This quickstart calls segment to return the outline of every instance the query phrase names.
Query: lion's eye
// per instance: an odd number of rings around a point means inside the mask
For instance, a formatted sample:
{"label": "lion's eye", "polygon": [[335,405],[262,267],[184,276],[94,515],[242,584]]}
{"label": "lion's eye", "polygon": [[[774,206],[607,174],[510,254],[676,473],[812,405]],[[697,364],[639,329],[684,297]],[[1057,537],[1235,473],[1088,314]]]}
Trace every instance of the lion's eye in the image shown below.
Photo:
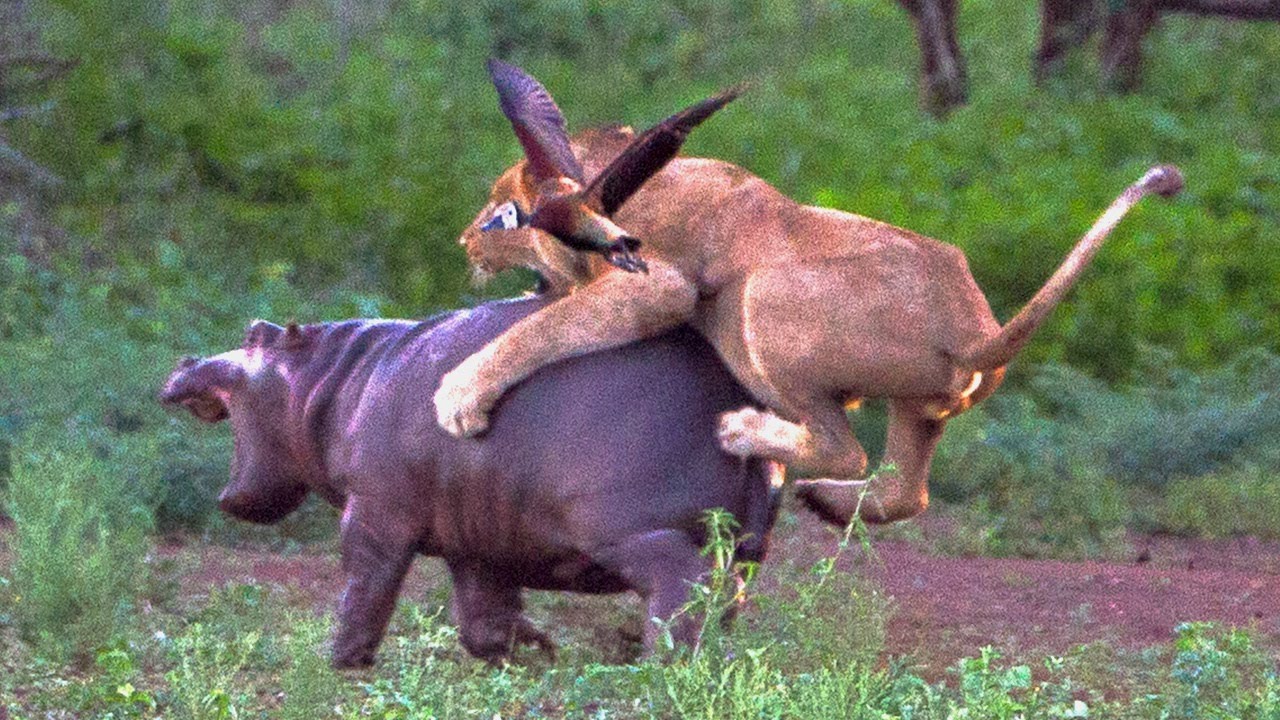
{"label": "lion's eye", "polygon": [[522,224],[523,214],[518,206],[512,201],[508,201],[497,207],[490,220],[480,227],[483,232],[497,229],[509,230],[518,228]]}

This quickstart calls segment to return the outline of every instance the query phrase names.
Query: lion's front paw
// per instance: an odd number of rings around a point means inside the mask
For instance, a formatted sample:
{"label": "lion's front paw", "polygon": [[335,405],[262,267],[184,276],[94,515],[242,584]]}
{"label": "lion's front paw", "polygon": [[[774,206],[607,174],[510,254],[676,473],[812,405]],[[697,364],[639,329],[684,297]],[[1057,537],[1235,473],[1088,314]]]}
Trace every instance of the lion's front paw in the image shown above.
{"label": "lion's front paw", "polygon": [[438,424],[451,435],[458,438],[472,437],[484,432],[488,426],[488,414],[489,406],[476,390],[477,385],[472,374],[463,365],[444,376],[434,398]]}

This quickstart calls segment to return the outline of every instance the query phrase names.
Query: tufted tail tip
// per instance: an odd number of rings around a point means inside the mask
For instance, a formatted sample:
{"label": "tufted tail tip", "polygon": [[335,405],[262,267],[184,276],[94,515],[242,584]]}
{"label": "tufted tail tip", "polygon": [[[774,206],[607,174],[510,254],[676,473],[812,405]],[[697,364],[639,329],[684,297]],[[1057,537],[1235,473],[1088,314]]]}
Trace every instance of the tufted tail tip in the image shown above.
{"label": "tufted tail tip", "polygon": [[1186,185],[1181,171],[1175,165],[1161,165],[1151,168],[1138,183],[1144,189],[1167,198],[1177,195]]}

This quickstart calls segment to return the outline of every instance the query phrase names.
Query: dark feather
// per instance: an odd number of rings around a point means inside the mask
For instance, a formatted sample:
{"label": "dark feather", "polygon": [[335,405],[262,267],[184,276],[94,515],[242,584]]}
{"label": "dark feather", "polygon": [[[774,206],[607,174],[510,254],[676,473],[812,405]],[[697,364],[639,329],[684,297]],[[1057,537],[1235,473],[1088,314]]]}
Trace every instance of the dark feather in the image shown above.
{"label": "dark feather", "polygon": [[571,150],[564,117],[548,91],[534,78],[519,68],[491,57],[486,64],[494,85],[498,92],[502,110],[511,123],[528,160],[530,168],[538,182],[559,177],[568,177],[580,183],[584,182],[581,168]]}
{"label": "dark feather", "polygon": [[651,177],[663,168],[679,151],[691,131],[698,125],[738,96],[744,88],[739,86],[702,101],[675,114],[640,135],[592,181],[584,192],[586,203],[607,216],[611,216]]}

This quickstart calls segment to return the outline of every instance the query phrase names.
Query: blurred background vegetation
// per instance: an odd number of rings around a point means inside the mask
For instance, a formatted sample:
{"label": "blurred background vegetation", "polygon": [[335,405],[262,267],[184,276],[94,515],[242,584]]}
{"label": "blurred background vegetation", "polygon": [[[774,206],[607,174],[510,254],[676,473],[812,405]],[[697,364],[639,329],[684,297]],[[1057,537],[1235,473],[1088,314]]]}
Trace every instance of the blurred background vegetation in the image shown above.
{"label": "blurred background vegetation", "polygon": [[[520,153],[484,73],[483,59],[497,55],[530,69],[554,92],[574,129],[618,120],[641,127],[714,90],[746,79],[752,92],[692,136],[687,152],[742,164],[796,199],[883,219],[961,246],[998,316],[1006,319],[1033,294],[1104,206],[1153,162],[1177,163],[1189,187],[1175,203],[1147,202],[1122,224],[1080,285],[1018,361],[1002,393],[952,424],[934,472],[935,495],[960,507],[982,552],[1097,554],[1113,546],[1125,529],[1280,535],[1280,358],[1280,33],[1275,25],[1171,17],[1147,37],[1147,74],[1141,92],[1121,97],[1101,92],[1093,53],[1074,53],[1062,74],[1038,88],[1031,79],[1038,4],[964,0],[958,34],[969,65],[970,102],[940,122],[918,111],[915,82],[919,53],[907,14],[889,0],[639,0],[635,1],[429,0],[18,0],[4,9],[0,57],[22,57],[0,79],[0,272],[0,485],[45,482],[69,466],[77,479],[104,473],[160,530],[222,531],[212,500],[227,475],[229,433],[164,414],[153,397],[178,355],[229,349],[249,319],[320,321],[359,315],[417,316],[528,288],[530,278],[515,274],[482,292],[471,287],[456,237],[484,201],[490,181]],[[874,407],[853,420],[873,448],[879,421]],[[8,513],[35,512],[13,491]]]}

